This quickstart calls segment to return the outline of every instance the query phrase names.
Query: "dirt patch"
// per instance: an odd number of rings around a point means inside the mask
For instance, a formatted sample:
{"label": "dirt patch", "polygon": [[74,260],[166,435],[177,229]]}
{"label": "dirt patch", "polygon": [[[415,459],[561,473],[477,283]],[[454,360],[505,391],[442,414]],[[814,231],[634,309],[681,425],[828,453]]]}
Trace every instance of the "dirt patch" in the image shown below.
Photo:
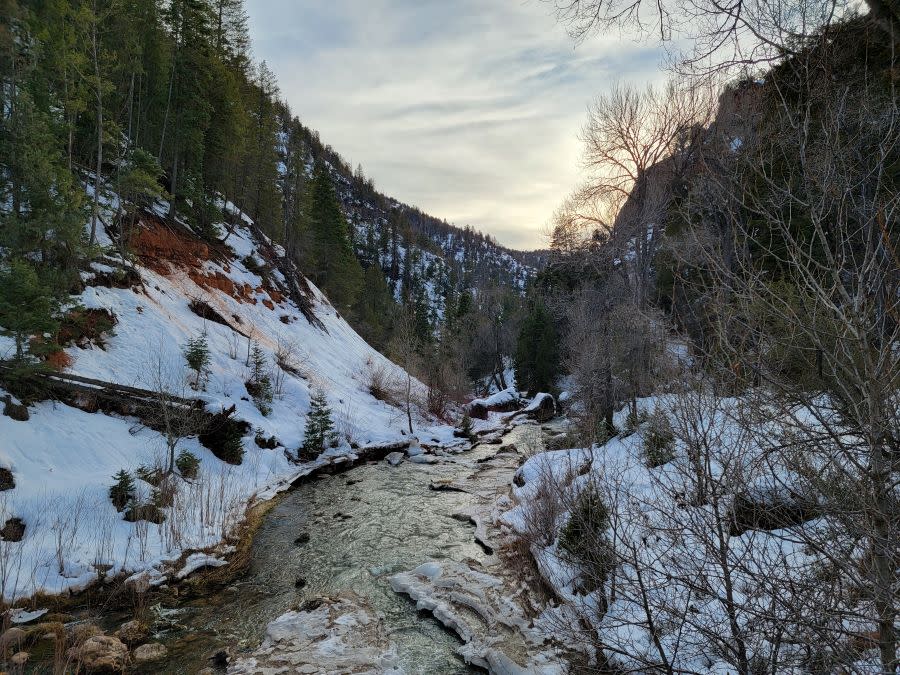
{"label": "dirt patch", "polygon": [[56,350],[47,355],[44,361],[50,368],[57,372],[63,372],[71,366],[73,362],[73,358],[66,352],[62,350]]}
{"label": "dirt patch", "polygon": [[88,286],[126,289],[139,287],[142,282],[140,275],[137,269],[131,266],[107,265],[113,269],[108,271],[88,270],[92,274],[91,278],[86,282]]}
{"label": "dirt patch", "polygon": [[159,219],[145,214],[141,218],[129,242],[131,248],[141,260],[143,264],[159,274],[170,274],[172,264],[185,268],[196,268],[213,257],[208,244],[180,228],[171,227]]}
{"label": "dirt patch", "polygon": [[[3,413],[6,416],[16,421],[24,422],[29,420],[30,416],[27,407],[24,405],[14,403],[10,395],[8,394],[2,399],[4,404]],[[8,470],[4,469],[0,469],[0,490],[9,489],[1,486],[4,482],[2,472]],[[10,478],[11,481],[11,473]]]}
{"label": "dirt patch", "polygon": [[111,330],[117,323],[117,318],[110,311],[103,309],[76,309],[67,313],[61,323],[57,335],[57,344],[61,347],[75,345],[81,348],[87,348],[93,344],[102,348],[105,346],[105,334]]}

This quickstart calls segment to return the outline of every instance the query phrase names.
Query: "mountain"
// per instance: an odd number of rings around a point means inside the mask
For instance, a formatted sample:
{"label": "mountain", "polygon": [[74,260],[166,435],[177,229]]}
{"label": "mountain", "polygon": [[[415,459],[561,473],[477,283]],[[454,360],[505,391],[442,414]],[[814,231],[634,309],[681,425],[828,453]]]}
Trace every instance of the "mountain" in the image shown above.
{"label": "mountain", "polygon": [[[375,189],[373,181],[365,176],[361,167],[354,170],[335,149],[321,141],[317,132],[306,127],[284,110],[282,138],[296,138],[302,153],[301,164],[308,178],[316,161],[324,161],[328,167],[344,214],[350,224],[352,241],[357,258],[364,267],[375,265],[382,270],[397,302],[403,302],[420,295],[427,305],[432,323],[436,324],[443,317],[448,297],[458,297],[460,293],[493,285],[523,293],[527,282],[547,264],[548,251],[518,251],[502,246],[494,239],[470,226],[458,227]],[[289,152],[284,143],[281,148],[282,160],[280,164],[281,179],[285,184],[297,179],[289,174]],[[283,187],[282,191],[287,195],[291,188]]]}

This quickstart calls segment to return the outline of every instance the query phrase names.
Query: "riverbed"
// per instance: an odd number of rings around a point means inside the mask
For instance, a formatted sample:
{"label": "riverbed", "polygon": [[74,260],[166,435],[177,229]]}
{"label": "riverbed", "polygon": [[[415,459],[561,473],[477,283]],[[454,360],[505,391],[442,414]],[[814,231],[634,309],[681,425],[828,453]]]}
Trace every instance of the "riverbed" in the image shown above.
{"label": "riverbed", "polygon": [[387,579],[393,574],[432,560],[483,561],[488,553],[474,539],[474,527],[457,516],[478,498],[467,492],[432,489],[432,484],[462,481],[479,467],[479,463],[497,453],[499,445],[478,445],[469,452],[442,457],[432,465],[405,460],[395,467],[384,461],[362,465],[341,474],[321,476],[299,486],[280,498],[258,531],[254,542],[250,569],[244,577],[216,595],[158,611],[168,625],[153,637],[167,645],[169,657],[145,672],[181,674],[194,673],[210,665],[208,656],[226,647],[234,654],[259,644],[269,621],[313,598],[350,591],[362,597],[381,620],[387,637],[397,648],[401,667],[408,673],[455,674],[473,672],[455,652],[461,643],[428,614],[418,612],[408,598],[392,591]]}

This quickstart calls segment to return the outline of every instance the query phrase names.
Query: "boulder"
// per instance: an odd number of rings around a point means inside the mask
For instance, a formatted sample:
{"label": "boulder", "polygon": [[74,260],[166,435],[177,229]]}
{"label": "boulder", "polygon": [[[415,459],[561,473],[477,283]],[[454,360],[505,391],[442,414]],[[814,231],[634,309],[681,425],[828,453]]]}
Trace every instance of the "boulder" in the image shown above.
{"label": "boulder", "polygon": [[167,648],[163,645],[159,643],[150,643],[139,646],[135,649],[133,655],[134,661],[139,664],[160,660],[166,657],[167,653]]}
{"label": "boulder", "polygon": [[126,645],[116,637],[103,635],[98,635],[89,638],[80,645],[69,650],[69,656],[79,663],[84,670],[91,673],[101,673],[106,674],[123,673],[129,661],[129,651]]}
{"label": "boulder", "polygon": [[0,491],[4,491],[9,490],[15,488],[15,483],[13,475],[11,471],[7,468],[0,468]]}
{"label": "boulder", "polygon": [[68,629],[67,640],[70,645],[78,645],[95,636],[102,635],[102,630],[96,625],[92,623],[80,623],[73,626]]}
{"label": "boulder", "polygon": [[0,539],[12,542],[18,542],[22,540],[24,536],[26,525],[24,521],[17,517],[12,517],[7,520],[2,528],[0,528]]}
{"label": "boulder", "polygon": [[3,414],[8,417],[16,421],[28,421],[30,417],[26,406],[14,402],[8,393],[3,399],[4,405]]}
{"label": "boulder", "polygon": [[11,627],[4,632],[0,637],[0,649],[7,649],[13,646],[17,646],[23,643],[27,636],[26,630],[18,627]]}
{"label": "boulder", "polygon": [[539,393],[534,398],[522,412],[540,423],[548,421],[554,417],[556,413],[556,407],[554,397],[548,393]]}
{"label": "boulder", "polygon": [[136,620],[133,620],[123,623],[115,635],[125,644],[132,647],[145,641],[150,633],[149,626],[143,622]]}
{"label": "boulder", "polygon": [[519,407],[520,403],[519,393],[513,388],[507,388],[507,389],[497,392],[485,398],[473,400],[467,408],[470,417],[486,420],[489,412],[511,412],[515,410]]}
{"label": "boulder", "polygon": [[392,466],[397,466],[402,462],[404,458],[404,454],[400,452],[392,452],[386,456],[385,460]]}
{"label": "boulder", "polygon": [[479,401],[475,401],[468,405],[468,412],[470,417],[483,420],[487,419],[488,413],[488,407]]}

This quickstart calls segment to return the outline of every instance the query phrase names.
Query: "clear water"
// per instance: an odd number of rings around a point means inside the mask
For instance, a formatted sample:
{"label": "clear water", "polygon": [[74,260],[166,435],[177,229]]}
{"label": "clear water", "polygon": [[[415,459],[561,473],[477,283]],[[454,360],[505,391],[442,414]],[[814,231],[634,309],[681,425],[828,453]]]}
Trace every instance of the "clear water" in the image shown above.
{"label": "clear water", "polygon": [[[483,560],[485,553],[474,541],[474,527],[451,516],[473,498],[469,493],[429,490],[431,479],[461,479],[471,473],[477,460],[496,453],[497,446],[481,446],[447,463],[423,465],[406,462],[395,468],[385,462],[363,465],[340,475],[318,477],[285,495],[266,518],[255,539],[252,564],[247,576],[217,595],[188,603],[168,613],[173,628],[158,636],[171,650],[167,663],[154,665],[154,673],[194,673],[208,665],[208,655],[225,646],[240,649],[253,647],[262,639],[268,622],[306,600],[350,590],[364,597],[376,611],[382,613],[389,639],[397,645],[403,668],[409,673],[454,674],[472,672],[454,652],[461,643],[427,614],[417,613],[409,598],[392,592],[387,577],[431,559]],[[298,546],[293,542],[302,533],[309,533],[309,542]],[[299,577],[307,583],[300,591],[294,585]]]}

